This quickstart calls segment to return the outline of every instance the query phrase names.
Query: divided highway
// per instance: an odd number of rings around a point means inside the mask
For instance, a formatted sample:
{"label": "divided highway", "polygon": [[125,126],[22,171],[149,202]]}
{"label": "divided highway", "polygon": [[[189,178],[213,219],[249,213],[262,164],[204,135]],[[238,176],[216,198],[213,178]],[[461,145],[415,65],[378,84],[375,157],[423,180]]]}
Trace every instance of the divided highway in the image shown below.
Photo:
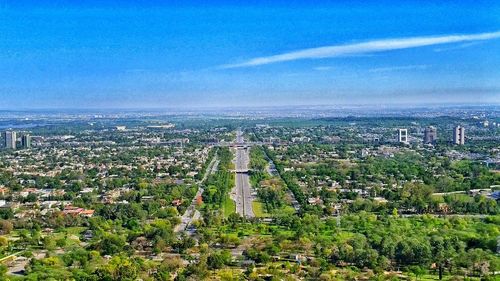
{"label": "divided highway", "polygon": [[[252,204],[253,198],[248,171],[249,157],[247,148],[238,147],[236,148],[235,169],[236,176],[235,179],[235,186],[231,193],[231,198],[235,201],[236,205],[236,212],[240,215],[244,217],[250,218],[255,216],[252,208]],[[244,144],[243,133],[239,130],[237,131],[236,140],[236,144]]]}

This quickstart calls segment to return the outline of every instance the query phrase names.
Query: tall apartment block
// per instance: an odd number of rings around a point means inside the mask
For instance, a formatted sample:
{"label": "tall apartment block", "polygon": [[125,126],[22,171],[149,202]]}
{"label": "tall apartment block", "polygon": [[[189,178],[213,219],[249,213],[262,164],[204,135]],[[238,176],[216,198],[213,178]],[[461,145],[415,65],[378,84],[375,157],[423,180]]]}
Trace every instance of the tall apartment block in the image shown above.
{"label": "tall apartment block", "polygon": [[30,148],[31,146],[31,136],[28,134],[24,134],[21,139],[21,144],[23,148]]}
{"label": "tall apartment block", "polygon": [[437,138],[437,131],[436,127],[430,126],[426,128],[425,127],[424,136],[424,140],[423,140],[425,144],[433,144],[436,142]]}
{"label": "tall apartment block", "polygon": [[460,126],[458,126],[454,128],[453,137],[453,143],[457,145],[464,145],[465,143],[465,128]]}
{"label": "tall apartment block", "polygon": [[16,141],[17,137],[16,136],[16,132],[12,131],[6,131],[4,135],[5,139],[5,148],[10,149],[16,149]]}
{"label": "tall apartment block", "polygon": [[407,129],[398,129],[398,140],[400,143],[404,143],[407,144],[408,142],[408,134]]}

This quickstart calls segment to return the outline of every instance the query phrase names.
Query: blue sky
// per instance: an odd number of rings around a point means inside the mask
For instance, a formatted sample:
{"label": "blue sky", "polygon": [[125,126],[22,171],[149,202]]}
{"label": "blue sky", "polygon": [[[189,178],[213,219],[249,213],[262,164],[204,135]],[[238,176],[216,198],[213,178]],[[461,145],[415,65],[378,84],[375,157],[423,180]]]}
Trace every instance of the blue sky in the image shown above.
{"label": "blue sky", "polygon": [[466,103],[500,103],[500,1],[396,1],[328,1],[311,4],[300,1],[275,1],[271,6],[264,1],[252,1],[237,5],[224,1],[211,1],[210,5],[187,1],[87,1],[83,4],[70,3],[75,1],[10,1],[16,4],[0,3],[0,108],[136,108],[301,105]]}

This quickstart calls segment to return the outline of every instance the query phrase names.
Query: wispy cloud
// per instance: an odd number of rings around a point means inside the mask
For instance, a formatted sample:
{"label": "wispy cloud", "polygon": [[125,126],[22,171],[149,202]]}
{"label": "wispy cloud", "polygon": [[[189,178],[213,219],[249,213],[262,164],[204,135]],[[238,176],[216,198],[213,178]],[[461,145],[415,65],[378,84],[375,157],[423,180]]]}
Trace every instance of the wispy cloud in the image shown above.
{"label": "wispy cloud", "polygon": [[329,66],[319,66],[312,68],[317,71],[326,71],[334,69],[333,67]]}
{"label": "wispy cloud", "polygon": [[327,46],[322,47],[305,49],[276,55],[254,58],[240,63],[223,65],[221,68],[236,68],[256,66],[282,62],[306,59],[313,59],[328,58],[379,52],[394,50],[454,43],[479,41],[500,38],[500,31],[495,32],[474,34],[452,35],[432,36],[403,38],[383,39],[351,44]]}
{"label": "wispy cloud", "polygon": [[437,52],[442,52],[451,50],[455,50],[467,48],[473,46],[478,45],[482,43],[481,41],[476,41],[472,42],[469,42],[457,45],[445,47],[439,48],[435,48],[434,51]]}
{"label": "wispy cloud", "polygon": [[404,66],[399,66],[387,67],[375,68],[369,69],[369,72],[379,73],[382,72],[404,71],[405,70],[424,70],[429,68],[431,66],[427,65],[408,65]]}

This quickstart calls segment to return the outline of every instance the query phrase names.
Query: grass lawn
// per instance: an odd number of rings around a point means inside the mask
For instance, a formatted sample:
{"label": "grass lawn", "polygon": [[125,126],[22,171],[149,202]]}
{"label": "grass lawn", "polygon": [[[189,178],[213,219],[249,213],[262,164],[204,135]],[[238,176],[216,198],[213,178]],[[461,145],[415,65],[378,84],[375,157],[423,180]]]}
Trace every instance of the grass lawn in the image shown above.
{"label": "grass lawn", "polygon": [[266,212],[265,211],[263,203],[258,201],[253,201],[252,204],[253,211],[256,217],[269,217],[269,214]]}
{"label": "grass lawn", "polygon": [[61,229],[61,230],[48,235],[50,237],[55,240],[64,239],[66,240],[67,247],[69,245],[77,245],[80,243],[79,234],[88,228],[84,227],[66,227],[68,228]]}
{"label": "grass lawn", "polygon": [[[456,200],[458,200],[464,202],[473,202],[475,198],[467,194],[457,193],[458,194],[453,194],[447,195]],[[439,202],[444,202],[444,196],[442,195],[432,195],[433,199]]]}
{"label": "grass lawn", "polygon": [[473,202],[475,198],[467,194],[452,194],[454,195],[449,195],[453,198],[460,201],[467,202]]}
{"label": "grass lawn", "polygon": [[60,230],[53,233],[52,235],[55,239],[59,239],[64,237],[67,236],[77,236],[83,231],[88,228],[84,227],[66,227],[68,228],[60,229]]}
{"label": "grass lawn", "polygon": [[64,229],[68,234],[72,234],[77,235],[81,233],[82,232],[88,228],[86,227],[68,227]]}
{"label": "grass lawn", "polygon": [[227,217],[231,214],[235,212],[236,206],[234,201],[228,197],[227,197],[224,202],[223,205],[223,212],[225,217]]}

